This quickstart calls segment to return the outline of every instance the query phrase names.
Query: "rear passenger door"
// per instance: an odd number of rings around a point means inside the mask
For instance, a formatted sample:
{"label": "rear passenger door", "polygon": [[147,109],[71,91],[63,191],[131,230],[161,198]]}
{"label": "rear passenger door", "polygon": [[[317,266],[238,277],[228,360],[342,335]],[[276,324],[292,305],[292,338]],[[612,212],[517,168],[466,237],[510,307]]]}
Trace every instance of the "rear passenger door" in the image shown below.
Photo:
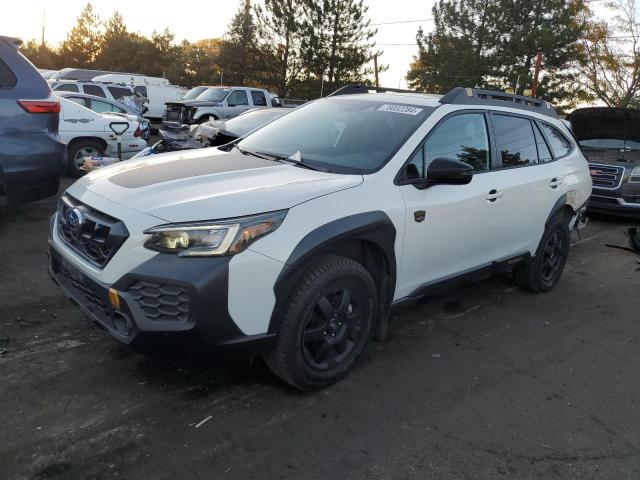
{"label": "rear passenger door", "polygon": [[496,187],[494,198],[489,201],[495,204],[495,213],[500,217],[500,224],[495,227],[495,243],[494,256],[498,258],[507,254],[530,252],[534,253],[541,238],[548,215],[562,194],[562,174],[545,138],[536,120],[527,116],[493,111],[490,116],[496,149],[497,169],[493,174]]}

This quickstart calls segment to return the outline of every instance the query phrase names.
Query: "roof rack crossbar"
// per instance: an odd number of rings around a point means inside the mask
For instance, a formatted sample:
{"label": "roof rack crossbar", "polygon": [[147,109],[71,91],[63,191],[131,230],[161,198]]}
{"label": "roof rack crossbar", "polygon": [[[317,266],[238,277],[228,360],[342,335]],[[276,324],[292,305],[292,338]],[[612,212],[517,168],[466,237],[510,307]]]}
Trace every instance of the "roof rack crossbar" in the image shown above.
{"label": "roof rack crossbar", "polygon": [[546,101],[541,99],[497,91],[472,88],[457,87],[451,90],[440,99],[440,103],[445,104],[457,104],[490,105],[521,109],[549,116],[553,118],[559,118],[553,106]]}
{"label": "roof rack crossbar", "polygon": [[350,84],[336,90],[327,96],[334,96],[354,94],[365,94],[374,91],[378,93],[392,92],[397,93],[422,93],[413,90],[371,86],[359,84]]}

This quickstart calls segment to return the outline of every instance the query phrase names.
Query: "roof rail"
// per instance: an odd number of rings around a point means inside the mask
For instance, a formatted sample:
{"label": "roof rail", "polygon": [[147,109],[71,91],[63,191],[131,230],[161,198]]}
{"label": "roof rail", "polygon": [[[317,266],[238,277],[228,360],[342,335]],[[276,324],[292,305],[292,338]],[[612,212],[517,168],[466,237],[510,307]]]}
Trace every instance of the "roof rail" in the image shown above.
{"label": "roof rail", "polygon": [[335,96],[353,94],[364,94],[369,93],[372,91],[379,93],[391,92],[398,93],[421,93],[416,91],[404,89],[400,89],[381,87],[370,86],[361,84],[350,84],[336,90],[327,96]]}
{"label": "roof rail", "polygon": [[451,90],[439,100],[441,104],[484,105],[490,105],[521,109],[549,116],[553,118],[558,118],[555,108],[547,101],[540,99],[497,91],[471,88],[456,87]]}

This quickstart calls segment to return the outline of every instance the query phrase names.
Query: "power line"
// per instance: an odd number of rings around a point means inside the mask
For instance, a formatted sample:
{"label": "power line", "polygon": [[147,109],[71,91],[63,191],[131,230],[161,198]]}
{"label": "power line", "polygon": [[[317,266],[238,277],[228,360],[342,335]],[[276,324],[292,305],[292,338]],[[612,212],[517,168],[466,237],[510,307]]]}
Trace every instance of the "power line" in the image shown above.
{"label": "power line", "polygon": [[377,23],[369,24],[372,26],[390,25],[395,24],[416,23],[423,22],[432,21],[435,19],[431,18],[425,18],[427,19],[407,20],[394,21]]}

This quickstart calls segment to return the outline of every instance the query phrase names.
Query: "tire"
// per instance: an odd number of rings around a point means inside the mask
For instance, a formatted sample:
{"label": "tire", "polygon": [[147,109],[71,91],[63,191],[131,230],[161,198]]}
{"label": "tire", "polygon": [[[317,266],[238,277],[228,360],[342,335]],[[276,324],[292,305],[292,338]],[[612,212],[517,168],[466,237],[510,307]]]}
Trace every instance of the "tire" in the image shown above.
{"label": "tire", "polygon": [[82,157],[96,154],[103,155],[105,151],[104,145],[97,141],[93,140],[81,140],[72,143],[68,153],[68,158],[67,171],[72,177],[79,178],[87,173],[86,171],[81,169],[81,159]]}
{"label": "tire", "polygon": [[368,271],[360,264],[350,259],[336,255],[325,255],[308,269],[296,288],[289,297],[285,305],[274,351],[264,358],[266,363],[277,376],[295,388],[302,390],[313,390],[325,387],[335,382],[347,374],[361,354],[372,336],[377,312],[377,293],[374,281]]}
{"label": "tire", "polygon": [[553,288],[558,281],[562,273],[568,257],[570,245],[570,234],[566,218],[558,216],[549,223],[546,228],[536,252],[535,256],[528,265],[520,266],[515,272],[516,283],[522,288],[537,293],[547,292]]}

